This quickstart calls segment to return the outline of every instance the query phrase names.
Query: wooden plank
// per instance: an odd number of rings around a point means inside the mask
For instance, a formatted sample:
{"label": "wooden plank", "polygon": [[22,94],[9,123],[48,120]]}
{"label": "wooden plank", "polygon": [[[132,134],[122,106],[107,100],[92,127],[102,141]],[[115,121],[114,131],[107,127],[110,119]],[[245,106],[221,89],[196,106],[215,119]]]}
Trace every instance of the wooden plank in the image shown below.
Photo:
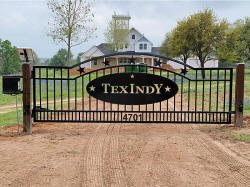
{"label": "wooden plank", "polygon": [[236,77],[235,94],[235,126],[242,126],[243,124],[243,113],[244,95],[244,80],[245,64],[243,63],[239,63],[238,65],[237,63],[236,73]]}
{"label": "wooden plank", "polygon": [[31,110],[31,69],[30,64],[26,63],[25,62],[22,66],[23,76],[23,132],[28,132],[30,135],[32,132],[32,127]]}

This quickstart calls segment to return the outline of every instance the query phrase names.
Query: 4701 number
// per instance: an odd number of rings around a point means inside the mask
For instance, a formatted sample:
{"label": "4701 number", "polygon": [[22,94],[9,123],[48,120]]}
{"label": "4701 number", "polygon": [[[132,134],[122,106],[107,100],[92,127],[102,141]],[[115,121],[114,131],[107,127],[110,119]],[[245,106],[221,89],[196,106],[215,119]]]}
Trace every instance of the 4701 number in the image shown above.
{"label": "4701 number", "polygon": [[124,114],[122,119],[125,121],[143,121],[143,115],[141,114]]}

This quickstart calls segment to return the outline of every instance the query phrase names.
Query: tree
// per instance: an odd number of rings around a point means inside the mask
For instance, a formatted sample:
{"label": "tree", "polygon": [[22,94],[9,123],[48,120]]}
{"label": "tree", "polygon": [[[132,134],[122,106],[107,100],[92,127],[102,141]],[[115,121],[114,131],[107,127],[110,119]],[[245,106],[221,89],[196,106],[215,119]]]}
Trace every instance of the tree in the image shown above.
{"label": "tree", "polygon": [[81,52],[79,53],[78,53],[76,61],[76,63],[80,63],[81,61],[81,56],[85,53]]}
{"label": "tree", "polygon": [[70,64],[70,60],[71,48],[75,46],[79,45],[87,41],[93,34],[96,29],[93,24],[94,15],[91,10],[91,3],[86,0],[48,0],[47,4],[49,8],[52,12],[52,21],[49,22],[50,31],[48,35],[51,36],[54,41],[58,43],[65,43],[67,46],[67,64]]}
{"label": "tree", "polygon": [[49,65],[50,65],[51,59],[46,59],[44,63],[44,64]]}
{"label": "tree", "polygon": [[[67,50],[65,49],[59,49],[56,55],[54,55],[50,61],[49,65],[54,66],[65,66],[67,64],[68,54]],[[72,59],[72,55],[70,52],[70,60]]]}
{"label": "tree", "polygon": [[223,67],[227,66],[233,63],[239,62],[241,58],[241,57],[238,51],[239,47],[240,47],[239,44],[238,40],[239,36],[239,31],[238,33],[235,29],[231,29],[231,28],[226,32],[225,39],[221,44],[220,47],[217,48],[216,53],[217,58],[218,56],[219,64],[222,68]]}
{"label": "tree", "polygon": [[[186,21],[184,19],[183,21],[179,21],[177,27],[173,29],[173,30],[171,33],[167,34],[165,39],[160,49],[160,53],[162,53],[168,56],[169,55],[173,56],[171,57],[176,57],[180,58],[183,63],[186,64],[188,59],[191,55],[191,51],[192,49],[188,42],[188,35],[187,30],[188,32],[187,26],[188,26]],[[186,65],[184,68],[186,69]]]}
{"label": "tree", "polygon": [[125,20],[120,20],[112,19],[109,23],[104,33],[104,35],[106,42],[110,45],[107,45],[107,48],[116,51],[120,49],[126,48],[126,47],[128,44],[128,40],[129,28],[128,28]]}
{"label": "tree", "polygon": [[[222,43],[225,38],[226,32],[228,25],[226,21],[225,20],[219,21],[217,19],[212,10],[208,9],[205,9],[205,10],[198,13],[190,16],[185,20],[184,21],[186,25],[186,26],[182,33],[185,35],[186,40],[182,41],[187,43],[192,49],[192,55],[197,56],[200,62],[201,68],[204,68],[206,62],[214,58],[214,55],[216,50]],[[205,73],[206,72],[202,71],[202,77],[205,78]]]}
{"label": "tree", "polygon": [[172,56],[170,50],[170,34],[172,33],[167,33],[165,36],[165,38],[161,45],[159,49],[159,53],[162,55],[168,56]]}
{"label": "tree", "polygon": [[[190,58],[192,52],[192,48],[189,44],[188,41],[188,33],[185,32],[188,32],[187,26],[188,27],[187,23],[184,19],[184,21],[179,21],[177,27],[174,29],[173,30],[170,37],[170,50],[173,57],[179,57],[184,64],[188,64],[187,63],[188,58]],[[186,65],[184,68],[186,69]]]}
{"label": "tree", "polygon": [[4,41],[0,40],[0,73],[3,74],[10,74],[17,73],[21,71],[21,65],[18,54],[17,48],[11,46],[11,42],[7,40]]}
{"label": "tree", "polygon": [[243,20],[240,21],[243,23],[238,26],[239,34],[238,43],[239,41],[239,46],[238,51],[241,57],[241,61],[246,63],[250,63],[250,18],[246,18],[243,22]]}
{"label": "tree", "polygon": [[241,62],[249,63],[250,61],[250,19],[246,18],[245,20],[239,20],[237,21],[233,24],[231,26],[226,33],[225,41],[222,44],[216,51],[216,53],[218,57],[220,65],[225,66],[229,64]]}

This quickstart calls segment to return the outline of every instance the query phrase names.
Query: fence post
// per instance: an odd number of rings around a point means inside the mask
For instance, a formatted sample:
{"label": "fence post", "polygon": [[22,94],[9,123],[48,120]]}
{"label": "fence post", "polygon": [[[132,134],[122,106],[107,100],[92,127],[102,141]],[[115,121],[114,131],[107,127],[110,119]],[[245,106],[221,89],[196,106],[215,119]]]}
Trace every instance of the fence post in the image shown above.
{"label": "fence post", "polygon": [[31,111],[31,68],[30,64],[26,63],[25,62],[22,66],[23,82],[23,132],[28,132],[30,135],[32,132],[32,128]]}
{"label": "fence post", "polygon": [[243,113],[244,95],[244,78],[245,64],[243,63],[238,63],[236,69],[236,77],[235,94],[235,126],[239,127],[239,126],[243,125]]}

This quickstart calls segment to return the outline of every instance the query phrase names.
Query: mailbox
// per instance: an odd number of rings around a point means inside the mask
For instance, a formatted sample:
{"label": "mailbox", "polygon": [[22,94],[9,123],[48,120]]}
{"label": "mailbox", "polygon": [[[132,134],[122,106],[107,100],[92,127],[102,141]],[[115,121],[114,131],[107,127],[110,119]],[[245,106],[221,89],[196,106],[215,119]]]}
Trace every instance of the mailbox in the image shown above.
{"label": "mailbox", "polygon": [[3,75],[2,79],[4,80],[2,81],[3,87],[3,94],[19,94],[23,92],[20,89],[20,82],[21,76],[19,75]]}

